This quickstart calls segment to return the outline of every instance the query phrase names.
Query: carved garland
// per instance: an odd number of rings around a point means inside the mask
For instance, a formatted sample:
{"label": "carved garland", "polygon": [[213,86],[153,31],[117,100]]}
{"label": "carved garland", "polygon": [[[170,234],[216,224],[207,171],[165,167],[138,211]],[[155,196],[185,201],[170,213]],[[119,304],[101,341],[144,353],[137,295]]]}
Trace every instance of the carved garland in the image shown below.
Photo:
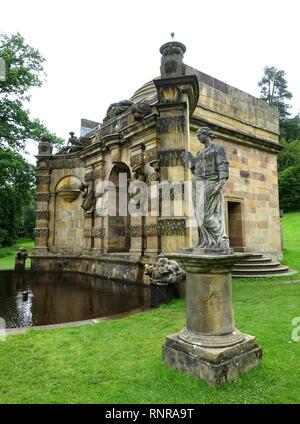
{"label": "carved garland", "polygon": [[36,184],[49,184],[51,179],[49,175],[45,176],[44,175],[40,175],[36,177]]}
{"label": "carved garland", "polygon": [[77,158],[67,158],[61,159],[63,158],[59,159],[56,159],[48,160],[48,167],[51,169],[57,169],[72,168],[76,168],[83,167],[83,161]]}
{"label": "carved garland", "polygon": [[84,238],[91,238],[92,236],[92,231],[89,227],[88,229],[84,229],[83,234],[84,232]]}
{"label": "carved garland", "polygon": [[98,228],[93,228],[93,229],[92,233],[95,238],[99,238],[103,239],[105,236],[105,227],[100,227]]}
{"label": "carved garland", "polygon": [[50,198],[50,193],[44,192],[37,192],[36,195],[36,201],[39,202],[48,202]]}
{"label": "carved garland", "polygon": [[138,165],[142,165],[144,162],[144,155],[143,153],[140,153],[136,154],[130,157],[130,166],[132,167]]}
{"label": "carved garland", "polygon": [[37,210],[36,212],[35,210],[35,215],[36,219],[39,219],[48,220],[49,216],[49,212],[45,210]]}
{"label": "carved garland", "polygon": [[181,157],[182,153],[186,150],[182,149],[171,149],[165,150],[167,149],[161,149],[159,152],[159,166],[184,166],[183,158]]}
{"label": "carved garland", "polygon": [[130,236],[133,237],[143,236],[143,226],[141,225],[131,225],[129,231]]}
{"label": "carved garland", "polygon": [[47,238],[48,236],[49,231],[48,228],[34,228],[34,236],[38,238]]}
{"label": "carved garland", "polygon": [[185,117],[183,116],[171,116],[173,117],[158,118],[157,121],[157,129],[161,134],[164,133],[169,133],[178,131],[180,132],[184,132],[185,124]]}
{"label": "carved garland", "polygon": [[160,235],[185,235],[186,228],[185,223],[185,219],[179,218],[160,218],[158,221],[158,230]]}
{"label": "carved garland", "polygon": [[145,163],[149,163],[157,160],[158,156],[158,149],[156,148],[152,148],[150,149],[145,151]]}
{"label": "carved garland", "polygon": [[145,236],[158,236],[158,228],[156,224],[146,224],[144,227],[144,232]]}
{"label": "carved garland", "polygon": [[157,224],[135,225],[130,226],[130,237],[140,237],[144,235],[146,236],[171,235],[185,235],[186,229],[185,223],[185,219],[179,218],[160,218]]}

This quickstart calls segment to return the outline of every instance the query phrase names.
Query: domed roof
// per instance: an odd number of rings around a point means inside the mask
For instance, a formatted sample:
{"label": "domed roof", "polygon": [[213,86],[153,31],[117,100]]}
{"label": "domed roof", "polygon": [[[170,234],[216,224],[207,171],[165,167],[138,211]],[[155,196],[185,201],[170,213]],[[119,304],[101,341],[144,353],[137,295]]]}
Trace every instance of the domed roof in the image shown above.
{"label": "domed roof", "polygon": [[147,103],[155,103],[157,100],[157,92],[153,80],[150,81],[146,83],[136,91],[130,99],[132,102],[137,103],[145,101],[147,101]]}

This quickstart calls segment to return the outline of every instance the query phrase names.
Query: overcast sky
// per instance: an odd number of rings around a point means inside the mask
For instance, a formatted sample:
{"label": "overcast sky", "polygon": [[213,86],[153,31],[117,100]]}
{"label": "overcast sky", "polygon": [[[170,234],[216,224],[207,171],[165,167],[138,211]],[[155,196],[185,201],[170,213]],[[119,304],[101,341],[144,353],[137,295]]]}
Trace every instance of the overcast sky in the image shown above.
{"label": "overcast sky", "polygon": [[[294,115],[300,110],[300,81],[299,30],[300,0],[155,0],[149,1],[139,0],[0,0],[0,31],[10,34],[20,32],[31,46],[38,48],[46,59],[47,81],[42,88],[34,89],[29,107],[32,116],[40,118],[51,131],[66,139],[72,129],[79,136],[80,117],[101,122],[110,103],[130,98],[134,91],[146,82],[159,75],[160,60],[159,47],[171,38],[170,33],[175,31],[175,39],[186,44],[185,63],[240,89],[259,97],[257,83],[263,73],[264,66],[273,65],[285,71],[289,89],[294,96],[291,102]],[[36,153],[35,148],[30,147],[30,153]]]}

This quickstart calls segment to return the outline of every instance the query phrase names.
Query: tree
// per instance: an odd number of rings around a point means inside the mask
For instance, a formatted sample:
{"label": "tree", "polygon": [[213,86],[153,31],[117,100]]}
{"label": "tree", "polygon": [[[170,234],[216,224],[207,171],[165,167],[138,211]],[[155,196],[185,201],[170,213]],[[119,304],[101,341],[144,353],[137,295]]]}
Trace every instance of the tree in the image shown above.
{"label": "tree", "polygon": [[279,178],[279,190],[280,206],[284,212],[291,211],[300,211],[300,164],[294,165],[296,166],[291,166],[285,170],[280,173]]}
{"label": "tree", "polygon": [[18,236],[21,228],[24,225],[23,220],[24,208],[32,202],[35,173],[35,168],[31,165],[19,154],[14,152],[8,148],[0,148],[0,244],[6,245],[14,242]]}
{"label": "tree", "polygon": [[50,133],[40,120],[31,118],[24,105],[30,101],[29,90],[33,87],[40,87],[43,83],[45,79],[43,64],[45,60],[37,49],[30,47],[19,33],[15,34],[10,37],[0,32],[0,57],[5,61],[5,80],[0,79],[0,147],[9,147],[15,151],[24,150],[27,139],[38,140],[43,136],[49,137],[53,143],[62,143],[63,141],[54,134]]}
{"label": "tree", "polygon": [[267,101],[268,104],[272,106],[277,106],[279,111],[279,118],[281,123],[291,114],[287,111],[290,107],[288,102],[292,97],[292,93],[288,91],[287,86],[287,82],[285,78],[285,71],[280,70],[273,66],[266,66],[264,69],[264,74],[262,78],[258,83],[258,85],[261,89],[261,98]]}
{"label": "tree", "polygon": [[292,118],[288,118],[283,121],[280,130],[280,139],[285,141],[290,142],[294,140],[300,140],[300,116],[298,113],[296,116]]}
{"label": "tree", "polygon": [[281,145],[283,146],[283,150],[279,153],[277,161],[278,165],[278,171],[281,172],[292,166],[300,164],[300,140],[296,140],[290,143],[286,142],[282,142]]}

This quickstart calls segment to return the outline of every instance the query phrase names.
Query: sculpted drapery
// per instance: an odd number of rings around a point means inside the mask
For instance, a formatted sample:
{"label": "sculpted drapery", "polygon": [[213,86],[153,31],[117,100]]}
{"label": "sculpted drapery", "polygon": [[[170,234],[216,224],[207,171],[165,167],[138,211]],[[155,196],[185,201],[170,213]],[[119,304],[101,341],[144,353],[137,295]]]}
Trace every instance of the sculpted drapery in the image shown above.
{"label": "sculpted drapery", "polygon": [[229,248],[229,240],[226,234],[224,218],[222,191],[229,174],[229,165],[224,148],[220,145],[211,142],[215,137],[213,131],[206,127],[202,127],[197,132],[197,136],[200,142],[204,144],[205,148],[197,153],[194,158],[191,152],[185,152],[183,155],[184,162],[191,170],[193,174],[192,191],[193,203],[198,229],[199,238],[198,247],[202,248],[219,249],[224,249]]}

